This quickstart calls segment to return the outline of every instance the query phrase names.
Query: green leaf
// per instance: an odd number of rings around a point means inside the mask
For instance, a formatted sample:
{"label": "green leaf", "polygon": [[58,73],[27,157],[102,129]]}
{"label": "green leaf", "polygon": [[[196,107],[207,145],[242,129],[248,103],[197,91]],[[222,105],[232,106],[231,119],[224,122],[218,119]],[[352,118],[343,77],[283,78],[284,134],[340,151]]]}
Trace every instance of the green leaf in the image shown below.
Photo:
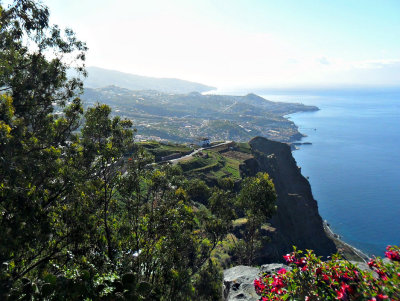
{"label": "green leaf", "polygon": [[81,273],[82,277],[82,279],[87,280],[91,279],[90,278],[90,274],[89,271],[85,270],[84,269]]}
{"label": "green leaf", "polygon": [[147,296],[151,293],[152,287],[150,283],[142,281],[143,282],[140,282],[137,289],[139,294],[143,296]]}
{"label": "green leaf", "polygon": [[42,296],[45,297],[46,297],[52,294],[54,290],[54,286],[48,283],[44,283],[46,284],[43,284],[41,289],[42,291]]}
{"label": "green leaf", "polygon": [[128,287],[135,284],[136,282],[136,278],[135,274],[131,273],[127,273],[122,276],[122,282],[124,286],[124,287]]}
{"label": "green leaf", "polygon": [[44,277],[43,281],[44,280],[46,283],[54,285],[54,283],[55,285],[57,281],[57,277],[52,274],[48,274]]}

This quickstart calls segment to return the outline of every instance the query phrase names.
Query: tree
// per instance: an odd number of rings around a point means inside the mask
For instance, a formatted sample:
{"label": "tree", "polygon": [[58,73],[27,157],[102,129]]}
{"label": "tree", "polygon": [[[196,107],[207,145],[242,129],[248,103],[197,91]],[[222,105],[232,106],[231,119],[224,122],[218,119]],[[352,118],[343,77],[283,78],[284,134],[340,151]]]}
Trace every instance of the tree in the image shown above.
{"label": "tree", "polygon": [[[0,299],[9,300],[24,299],[73,300],[93,299],[97,300],[134,299],[188,300],[196,296],[195,280],[218,277],[217,267],[207,261],[219,238],[229,227],[231,217],[223,210],[227,203],[225,195],[216,193],[211,200],[211,212],[205,217],[197,211],[185,188],[187,184],[177,166],[152,166],[150,157],[141,149],[133,145],[132,122],[111,115],[109,106],[98,104],[84,113],[79,96],[83,88],[79,78],[67,79],[67,68],[73,67],[84,76],[85,44],[77,40],[70,29],[62,33],[58,27],[49,25],[47,8],[30,0],[19,0],[6,9],[0,6],[0,251]],[[201,193],[209,192],[200,183]],[[196,287],[202,288],[206,285],[204,281]]]}
{"label": "tree", "polygon": [[[84,73],[85,44],[77,40],[70,29],[62,33],[58,27],[49,25],[47,8],[29,0],[18,0],[6,9],[0,5],[0,93],[0,176],[1,180],[0,193],[0,260],[3,264],[0,268],[0,291],[7,291],[13,283],[31,271],[57,257],[66,257],[61,251],[68,244],[71,233],[62,230],[65,217],[60,216],[63,206],[68,206],[69,199],[66,197],[73,188],[75,173],[68,165],[73,161],[70,156],[73,152],[66,150],[67,145],[75,139],[74,130],[78,127],[82,112],[81,102],[78,96],[82,88],[82,82],[77,78],[67,79],[66,69],[74,66],[78,72]],[[69,66],[63,59],[67,57],[70,62]]]}
{"label": "tree", "polygon": [[257,247],[260,243],[258,239],[261,225],[269,220],[276,211],[276,207],[275,202],[277,198],[273,182],[272,181],[267,173],[259,173],[254,177],[249,177],[243,180],[241,191],[238,196],[238,207],[242,210],[247,221],[244,233],[244,251],[243,255],[247,265],[253,264]]}
{"label": "tree", "polygon": [[234,195],[230,190],[225,191],[221,189],[214,187],[212,191],[212,194],[209,200],[209,209],[212,215],[212,216],[208,221],[206,225],[207,230],[211,235],[211,240],[213,244],[213,250],[218,242],[224,239],[224,238],[232,229],[232,221],[236,216],[233,204]]}
{"label": "tree", "polygon": [[[212,246],[207,238],[208,232],[202,226],[200,214],[194,211],[187,193],[183,188],[184,184],[180,169],[175,166],[166,166],[152,170],[151,166],[145,165],[138,166],[139,159],[135,157],[129,161],[125,185],[121,187],[121,205],[123,209],[124,232],[131,233],[130,239],[124,239],[122,250],[132,250],[121,258],[121,266],[125,268],[124,272],[130,271],[135,275],[136,281],[143,281],[150,284],[153,289],[159,292],[161,300],[168,300],[175,298],[184,300],[193,297],[193,281],[209,258]],[[140,152],[139,156],[143,157]]]}
{"label": "tree", "polygon": [[107,252],[107,256],[111,261],[114,257],[114,244],[110,216],[113,213],[111,208],[116,201],[115,197],[121,177],[121,172],[124,161],[124,156],[132,148],[133,142],[133,137],[132,122],[129,120],[122,120],[117,116],[110,119],[111,110],[109,106],[97,104],[95,107],[88,109],[85,113],[85,124],[82,130],[82,144],[84,151],[85,164],[87,169],[92,171],[93,180],[89,193],[92,193],[92,197],[101,209],[101,215],[96,217],[103,221],[103,229],[106,242]]}
{"label": "tree", "polygon": [[187,186],[187,191],[191,199],[195,201],[206,205],[209,197],[210,197],[210,190],[206,183],[202,180],[198,179],[193,179],[191,180],[190,180]]}

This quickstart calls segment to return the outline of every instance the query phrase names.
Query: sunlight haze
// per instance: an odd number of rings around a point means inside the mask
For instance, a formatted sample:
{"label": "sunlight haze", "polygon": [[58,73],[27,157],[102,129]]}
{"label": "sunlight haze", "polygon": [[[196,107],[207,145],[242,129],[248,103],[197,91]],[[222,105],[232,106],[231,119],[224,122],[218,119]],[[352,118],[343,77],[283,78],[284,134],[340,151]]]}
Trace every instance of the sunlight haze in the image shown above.
{"label": "sunlight haze", "polygon": [[88,43],[87,66],[94,66],[147,76],[180,78],[220,87],[274,87],[360,85],[388,86],[399,85],[400,79],[400,2],[394,1],[242,1],[183,1],[179,0],[167,1],[156,0],[142,1],[104,1],[50,0],[42,2],[49,6],[52,22],[75,30],[79,38]]}

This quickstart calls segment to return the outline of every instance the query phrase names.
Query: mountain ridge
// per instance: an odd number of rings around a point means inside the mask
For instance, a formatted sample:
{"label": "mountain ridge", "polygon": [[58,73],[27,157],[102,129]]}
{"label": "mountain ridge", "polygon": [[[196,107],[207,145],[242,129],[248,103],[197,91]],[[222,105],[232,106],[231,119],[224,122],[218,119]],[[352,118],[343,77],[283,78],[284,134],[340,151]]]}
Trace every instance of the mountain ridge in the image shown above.
{"label": "mountain ridge", "polygon": [[174,78],[164,78],[144,76],[97,67],[91,66],[92,67],[87,67],[88,77],[82,80],[87,88],[100,88],[112,85],[132,90],[156,90],[167,93],[178,93],[201,92],[211,91],[216,89],[215,87],[206,85],[200,83]]}

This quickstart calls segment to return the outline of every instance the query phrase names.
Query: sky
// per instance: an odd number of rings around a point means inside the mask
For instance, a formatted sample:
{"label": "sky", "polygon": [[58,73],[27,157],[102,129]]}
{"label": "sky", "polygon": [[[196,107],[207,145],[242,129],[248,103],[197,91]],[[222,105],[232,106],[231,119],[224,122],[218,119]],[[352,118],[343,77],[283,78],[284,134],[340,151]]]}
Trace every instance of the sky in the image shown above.
{"label": "sky", "polygon": [[48,0],[43,1],[50,9],[52,23],[72,28],[80,39],[88,44],[87,65],[101,67],[135,74],[158,77],[171,77],[195,81],[219,87],[271,87],[342,86],[400,86],[400,0],[394,0],[229,0]]}

